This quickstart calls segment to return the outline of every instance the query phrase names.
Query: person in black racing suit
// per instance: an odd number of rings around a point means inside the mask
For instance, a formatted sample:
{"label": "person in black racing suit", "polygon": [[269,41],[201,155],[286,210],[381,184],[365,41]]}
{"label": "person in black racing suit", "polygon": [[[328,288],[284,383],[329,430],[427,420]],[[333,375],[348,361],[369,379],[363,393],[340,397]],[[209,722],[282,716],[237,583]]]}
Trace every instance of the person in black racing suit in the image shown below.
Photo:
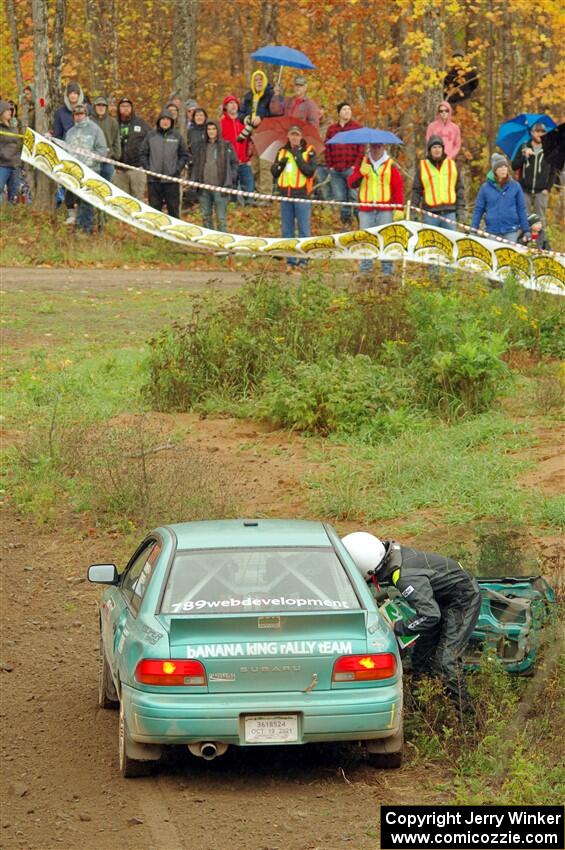
{"label": "person in black racing suit", "polygon": [[462,654],[471,636],[479,615],[481,600],[480,589],[475,579],[454,560],[438,553],[421,551],[392,541],[382,541],[367,532],[356,532],[345,537],[342,542],[368,582],[376,577],[378,581],[395,585],[416,613],[410,620],[394,623],[394,630],[397,635],[418,635],[412,654],[412,665],[415,678],[425,674],[439,677],[443,682],[447,693],[462,712],[472,711],[473,707],[465,682],[461,661]]}

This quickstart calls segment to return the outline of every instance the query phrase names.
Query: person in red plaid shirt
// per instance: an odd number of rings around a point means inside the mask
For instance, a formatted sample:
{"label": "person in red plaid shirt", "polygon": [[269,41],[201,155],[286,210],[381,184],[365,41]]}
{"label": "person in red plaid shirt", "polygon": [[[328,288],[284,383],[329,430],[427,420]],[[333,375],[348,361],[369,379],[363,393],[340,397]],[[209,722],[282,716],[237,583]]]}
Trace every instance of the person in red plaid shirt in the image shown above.
{"label": "person in red plaid shirt", "polygon": [[[331,187],[334,200],[357,202],[358,192],[348,185],[348,178],[353,173],[354,167],[360,163],[364,152],[364,146],[353,144],[336,144],[328,145],[327,142],[340,132],[358,129],[361,125],[352,120],[352,110],[350,105],[345,101],[337,104],[338,122],[329,126],[325,138],[325,162],[330,171]],[[353,208],[349,206],[344,206],[339,209],[342,226],[350,226],[353,215]]]}

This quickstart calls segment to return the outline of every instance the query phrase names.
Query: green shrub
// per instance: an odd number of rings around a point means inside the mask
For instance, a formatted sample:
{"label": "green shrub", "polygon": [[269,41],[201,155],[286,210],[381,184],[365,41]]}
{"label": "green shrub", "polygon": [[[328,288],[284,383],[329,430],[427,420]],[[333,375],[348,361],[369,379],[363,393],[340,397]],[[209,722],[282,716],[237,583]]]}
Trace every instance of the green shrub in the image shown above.
{"label": "green shrub", "polygon": [[363,432],[366,439],[375,434],[397,434],[406,429],[415,417],[409,408],[412,387],[399,381],[399,375],[391,368],[377,363],[366,355],[346,355],[340,358],[332,357],[318,363],[298,363],[288,375],[280,373],[267,377],[261,388],[261,396],[256,408],[259,415],[280,425],[326,435],[332,432],[351,434]]}

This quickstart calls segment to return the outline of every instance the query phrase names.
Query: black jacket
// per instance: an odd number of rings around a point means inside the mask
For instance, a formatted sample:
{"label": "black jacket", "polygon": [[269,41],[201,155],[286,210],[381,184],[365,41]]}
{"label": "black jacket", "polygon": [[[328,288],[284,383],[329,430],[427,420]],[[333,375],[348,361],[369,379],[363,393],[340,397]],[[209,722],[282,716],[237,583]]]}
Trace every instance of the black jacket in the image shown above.
{"label": "black jacket", "polygon": [[549,190],[553,185],[555,181],[555,170],[547,161],[542,147],[528,157],[525,154],[525,149],[530,146],[530,143],[523,145],[512,161],[512,168],[516,170],[520,170],[520,176],[519,181],[524,191],[533,194],[545,190]]}
{"label": "black jacket", "polygon": [[[308,146],[305,140],[302,138],[300,147],[292,151],[296,161],[297,166],[304,176],[308,178],[313,178],[318,164],[315,152],[312,149],[306,159],[304,155]],[[287,163],[288,159],[284,154],[280,159],[279,156],[282,152],[290,153],[292,149],[289,142],[279,150],[276,159],[271,168],[271,173],[277,182]],[[278,192],[286,197],[295,198],[301,198],[310,196],[307,187],[296,189],[287,188],[282,189],[278,186]]]}
{"label": "black jacket", "polygon": [[137,115],[132,114],[128,122],[118,121],[120,131],[121,151],[120,161],[126,164],[136,166],[140,166],[140,153],[141,147],[146,136],[150,129],[146,122]]}
{"label": "black jacket", "polygon": [[[189,160],[189,153],[181,133],[173,128],[165,130],[158,125],[162,117],[173,118],[165,109],[159,116],[156,128],[147,134],[141,146],[139,157],[141,168],[171,177],[179,177],[182,171]],[[158,176],[147,175],[148,182],[161,182]]]}
{"label": "black jacket", "polygon": [[417,612],[410,621],[395,623],[396,634],[422,634],[433,631],[439,624],[446,609],[453,608],[467,609],[480,595],[480,590],[474,578],[462,569],[459,563],[446,556],[431,552],[420,551],[391,541],[385,541],[387,552],[384,562],[378,573],[378,579],[395,585],[410,606]]}

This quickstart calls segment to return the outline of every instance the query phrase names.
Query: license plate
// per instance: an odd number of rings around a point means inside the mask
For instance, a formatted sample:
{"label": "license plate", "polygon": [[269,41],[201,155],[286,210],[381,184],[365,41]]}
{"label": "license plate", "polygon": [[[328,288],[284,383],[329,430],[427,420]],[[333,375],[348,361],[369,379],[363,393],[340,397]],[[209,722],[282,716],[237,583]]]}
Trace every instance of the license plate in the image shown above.
{"label": "license plate", "polygon": [[298,742],[298,720],[297,715],[261,715],[257,716],[244,716],[245,742],[249,744],[286,743]]}

